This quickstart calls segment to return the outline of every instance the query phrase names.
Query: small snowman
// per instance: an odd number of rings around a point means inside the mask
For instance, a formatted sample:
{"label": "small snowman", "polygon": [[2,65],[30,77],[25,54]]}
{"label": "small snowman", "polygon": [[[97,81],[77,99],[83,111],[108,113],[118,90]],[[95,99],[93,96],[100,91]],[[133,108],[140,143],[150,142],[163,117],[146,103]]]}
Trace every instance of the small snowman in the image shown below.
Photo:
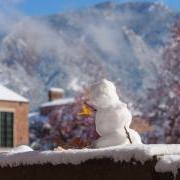
{"label": "small snowman", "polygon": [[[112,146],[130,144],[142,144],[141,139],[138,133],[129,127],[131,123],[132,119],[132,115],[127,106],[127,104],[123,103],[119,98],[117,94],[115,85],[110,81],[104,79],[99,82],[90,86],[88,94],[88,99],[86,103],[87,105],[85,106],[88,106],[96,110],[95,120],[96,130],[100,137],[95,143],[95,147],[98,148]],[[87,107],[86,110],[87,112]]]}

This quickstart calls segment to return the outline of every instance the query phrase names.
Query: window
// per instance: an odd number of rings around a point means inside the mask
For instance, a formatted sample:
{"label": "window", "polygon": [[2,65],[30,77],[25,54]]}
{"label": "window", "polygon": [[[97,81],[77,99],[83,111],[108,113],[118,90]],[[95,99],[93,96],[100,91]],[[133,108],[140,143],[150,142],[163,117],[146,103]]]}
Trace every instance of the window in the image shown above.
{"label": "window", "polygon": [[0,147],[13,147],[13,122],[14,114],[11,112],[0,112]]}

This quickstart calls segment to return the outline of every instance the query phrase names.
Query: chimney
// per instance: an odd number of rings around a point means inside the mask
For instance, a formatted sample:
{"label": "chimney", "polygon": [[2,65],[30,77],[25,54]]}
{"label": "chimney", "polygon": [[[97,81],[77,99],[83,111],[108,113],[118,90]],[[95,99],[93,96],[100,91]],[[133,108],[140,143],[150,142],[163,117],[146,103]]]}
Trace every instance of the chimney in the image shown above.
{"label": "chimney", "polygon": [[49,101],[52,101],[57,100],[61,98],[63,98],[64,94],[64,90],[60,88],[51,88],[48,93],[49,99]]}

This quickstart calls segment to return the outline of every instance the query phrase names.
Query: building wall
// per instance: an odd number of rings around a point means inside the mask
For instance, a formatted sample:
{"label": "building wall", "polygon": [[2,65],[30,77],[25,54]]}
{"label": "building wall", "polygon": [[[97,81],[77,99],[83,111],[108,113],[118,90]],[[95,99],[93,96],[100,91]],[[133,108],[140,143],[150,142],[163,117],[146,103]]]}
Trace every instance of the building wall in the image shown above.
{"label": "building wall", "polygon": [[29,125],[28,121],[29,105],[28,103],[16,102],[4,101],[0,101],[0,111],[10,112],[14,112],[14,136],[14,143],[13,141],[14,146],[22,145],[26,145],[29,144]]}

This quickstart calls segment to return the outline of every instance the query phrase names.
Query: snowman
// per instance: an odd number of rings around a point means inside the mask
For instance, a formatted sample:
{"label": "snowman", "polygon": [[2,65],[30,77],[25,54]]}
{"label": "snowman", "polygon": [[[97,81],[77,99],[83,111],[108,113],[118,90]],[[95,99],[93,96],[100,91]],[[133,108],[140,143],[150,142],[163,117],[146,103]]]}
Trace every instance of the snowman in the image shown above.
{"label": "snowman", "polygon": [[131,123],[132,119],[132,115],[127,106],[127,104],[123,103],[119,98],[117,94],[115,85],[111,82],[105,79],[104,79],[99,82],[89,87],[88,94],[88,99],[86,103],[86,111],[89,112],[87,107],[88,106],[96,110],[95,120],[96,130],[100,137],[95,143],[94,146],[97,148],[112,146],[130,144],[142,144],[141,139],[138,133],[129,127]]}

